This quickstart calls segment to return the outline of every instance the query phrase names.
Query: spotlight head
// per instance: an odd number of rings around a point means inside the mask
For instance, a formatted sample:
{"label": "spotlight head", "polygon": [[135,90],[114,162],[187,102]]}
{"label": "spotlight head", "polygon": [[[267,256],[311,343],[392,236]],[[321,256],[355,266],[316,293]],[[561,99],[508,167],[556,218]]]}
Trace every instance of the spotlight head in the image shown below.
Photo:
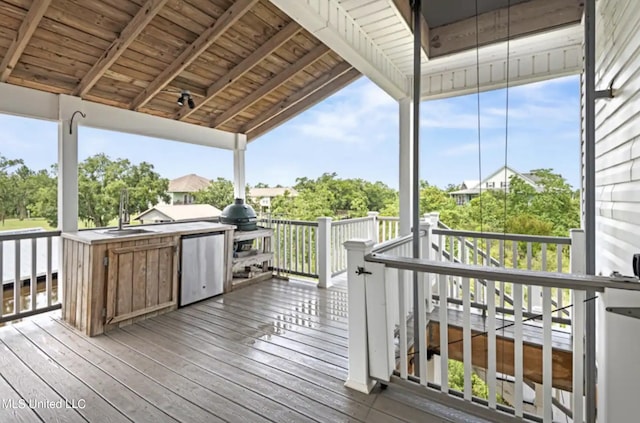
{"label": "spotlight head", "polygon": [[189,95],[188,101],[188,105],[190,109],[194,109],[195,107],[195,103],[193,99]]}
{"label": "spotlight head", "polygon": [[183,90],[180,95],[177,101],[177,104],[182,107],[187,101],[192,101],[191,98],[190,92],[187,90]]}

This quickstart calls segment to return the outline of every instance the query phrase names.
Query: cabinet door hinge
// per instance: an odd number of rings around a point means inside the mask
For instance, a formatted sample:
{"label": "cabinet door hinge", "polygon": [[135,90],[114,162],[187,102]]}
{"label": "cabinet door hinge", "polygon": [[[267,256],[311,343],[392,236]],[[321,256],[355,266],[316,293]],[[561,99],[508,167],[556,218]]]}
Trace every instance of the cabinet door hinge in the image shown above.
{"label": "cabinet door hinge", "polygon": [[103,308],[102,311],[102,317],[106,317],[106,308]]}
{"label": "cabinet door hinge", "polygon": [[107,256],[106,255],[103,259],[103,264],[105,267],[108,266],[109,262],[109,257]]}

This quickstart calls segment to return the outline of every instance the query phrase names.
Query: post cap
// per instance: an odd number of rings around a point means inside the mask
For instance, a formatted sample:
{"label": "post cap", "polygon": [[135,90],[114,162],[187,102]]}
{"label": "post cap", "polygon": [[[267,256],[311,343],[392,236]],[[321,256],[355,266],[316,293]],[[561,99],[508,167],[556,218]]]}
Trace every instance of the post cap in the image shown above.
{"label": "post cap", "polygon": [[367,254],[371,252],[375,243],[374,241],[367,239],[352,239],[344,242],[343,245],[347,251],[361,251]]}

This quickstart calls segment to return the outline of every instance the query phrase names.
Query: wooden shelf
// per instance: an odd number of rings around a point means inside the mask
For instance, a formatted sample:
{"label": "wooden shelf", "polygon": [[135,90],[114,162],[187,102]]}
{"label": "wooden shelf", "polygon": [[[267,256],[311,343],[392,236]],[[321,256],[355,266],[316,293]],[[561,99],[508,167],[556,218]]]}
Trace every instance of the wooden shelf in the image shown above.
{"label": "wooden shelf", "polygon": [[254,255],[238,258],[234,258],[232,262],[233,263],[232,270],[233,272],[239,271],[248,266],[262,264],[263,262],[271,260],[273,257],[273,252],[266,252],[264,253],[259,253]]}
{"label": "wooden shelf", "polygon": [[259,238],[272,237],[274,233],[273,229],[267,228],[260,228],[253,231],[235,231],[234,236],[234,241],[241,241],[255,239]]}
{"label": "wooden shelf", "polygon": [[[260,249],[257,254],[240,257],[230,257],[231,264],[228,268],[228,278],[229,282],[226,286],[225,293],[237,288],[270,279],[274,275],[269,269],[268,262],[273,259],[273,253],[271,250],[271,242],[274,235],[274,230],[270,228],[260,228],[253,231],[235,231],[231,243],[252,240],[261,240]],[[234,272],[238,273],[245,270],[245,268],[251,268],[249,275],[254,275],[248,278],[241,276],[247,276],[246,274],[234,278]]]}
{"label": "wooden shelf", "polygon": [[250,278],[238,278],[234,279],[232,285],[232,289],[236,289],[242,287],[250,285],[264,281],[269,280],[273,277],[273,273],[270,271],[266,271],[258,274]]}

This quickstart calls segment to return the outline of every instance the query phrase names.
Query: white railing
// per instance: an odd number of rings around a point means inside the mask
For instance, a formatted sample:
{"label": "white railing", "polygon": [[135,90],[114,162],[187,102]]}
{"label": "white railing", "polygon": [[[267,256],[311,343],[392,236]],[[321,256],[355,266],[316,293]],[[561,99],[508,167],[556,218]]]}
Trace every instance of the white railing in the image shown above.
{"label": "white railing", "polygon": [[335,276],[347,270],[347,252],[344,246],[345,242],[350,239],[367,239],[375,241],[377,240],[376,234],[377,230],[376,218],[375,215],[360,218],[335,221],[331,222],[331,275]]}
{"label": "white railing", "polygon": [[400,237],[399,225],[400,217],[377,216],[378,225],[379,229],[379,242],[383,242],[391,240]]}
{"label": "white railing", "polygon": [[[640,285],[609,278],[583,275],[585,242],[584,231],[576,230],[571,233],[570,273],[507,268],[438,260],[431,241],[440,235],[426,223],[420,228],[426,233],[421,238],[421,259],[407,258],[402,249],[407,244],[401,240],[386,251],[373,247],[373,242],[347,241],[349,260],[349,374],[346,386],[368,393],[375,381],[420,384],[428,392],[440,391],[440,395],[463,398],[464,402],[452,401],[453,406],[480,404],[489,413],[503,412],[534,421],[550,422],[555,420],[583,422],[585,405],[584,386],[585,366],[594,367],[596,362],[584,362],[585,329],[584,322],[586,303],[597,299],[593,292],[602,292],[605,288],[640,290]],[[541,308],[530,313],[527,309],[525,291],[530,285],[541,290]],[[568,319],[552,302],[553,289],[569,293],[562,307],[571,311]],[[451,386],[450,369],[455,362],[461,363],[463,386]],[[500,305],[497,288],[503,282],[513,295],[513,304]],[[473,381],[481,379],[488,393],[482,398],[473,395]],[[437,294],[451,292],[454,282],[460,282],[458,297],[450,298]],[[484,294],[473,299],[474,283],[484,281]],[[407,293],[417,293],[417,314]],[[467,258],[467,243],[461,242],[459,255]],[[525,397],[534,397],[533,405],[525,401]],[[418,274],[416,285],[410,274]]]}
{"label": "white railing", "polygon": [[[432,229],[433,248],[435,252],[434,260],[477,265],[550,272],[568,273],[569,269],[569,260],[571,245],[571,237],[560,237],[491,233],[452,230],[439,222],[439,228]],[[528,313],[539,312],[542,306],[542,290],[534,285],[524,285],[522,295]],[[554,288],[552,292],[552,305],[558,309],[557,318],[569,316],[571,310],[562,308],[569,298],[569,291]],[[513,287],[500,281],[496,287],[498,297],[498,308],[513,307]],[[487,297],[486,281],[475,279],[471,287],[472,300],[479,303],[483,302]],[[462,279],[452,277],[448,292],[449,298],[461,301]]]}
{"label": "white railing", "polygon": [[22,230],[9,233],[5,232],[0,234],[0,274],[2,278],[2,292],[0,312],[0,323],[14,320],[61,308],[57,268],[59,255],[58,251],[60,231],[45,231],[38,229],[33,230]]}
{"label": "white railing", "polygon": [[261,224],[274,230],[273,244],[271,246],[274,256],[271,264],[274,271],[279,274],[300,276],[314,278],[318,278],[317,255],[317,240],[318,222],[280,219],[264,219]]}

